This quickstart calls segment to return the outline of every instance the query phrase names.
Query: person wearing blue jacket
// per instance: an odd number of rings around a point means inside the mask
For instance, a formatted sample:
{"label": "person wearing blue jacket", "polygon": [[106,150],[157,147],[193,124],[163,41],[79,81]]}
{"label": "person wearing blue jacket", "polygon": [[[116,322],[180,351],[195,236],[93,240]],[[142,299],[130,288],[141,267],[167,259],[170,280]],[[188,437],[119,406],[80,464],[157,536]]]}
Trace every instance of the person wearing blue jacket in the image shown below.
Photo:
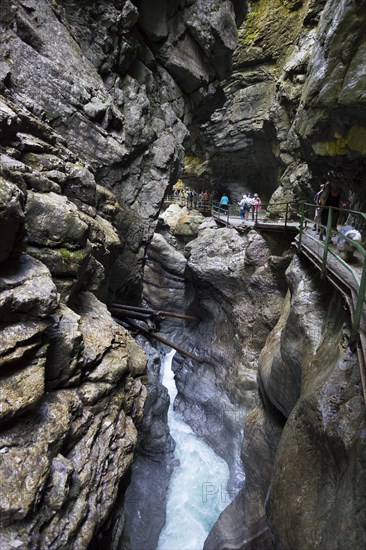
{"label": "person wearing blue jacket", "polygon": [[228,211],[229,199],[225,193],[224,193],[221,198],[220,203],[221,208]]}

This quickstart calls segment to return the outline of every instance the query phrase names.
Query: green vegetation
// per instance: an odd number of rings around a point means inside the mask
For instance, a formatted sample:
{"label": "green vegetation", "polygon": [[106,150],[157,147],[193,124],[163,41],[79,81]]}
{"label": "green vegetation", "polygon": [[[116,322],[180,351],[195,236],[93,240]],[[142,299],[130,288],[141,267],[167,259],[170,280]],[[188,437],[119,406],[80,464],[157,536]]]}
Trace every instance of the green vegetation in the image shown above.
{"label": "green vegetation", "polygon": [[86,255],[86,253],[84,250],[80,250],[72,251],[66,248],[59,248],[58,251],[61,255],[62,261],[64,264],[69,265],[73,263],[78,263],[82,262]]}
{"label": "green vegetation", "polygon": [[249,12],[246,19],[244,33],[239,35],[239,38],[242,44],[249,45],[255,43],[258,39],[260,35],[260,29],[258,25],[258,12],[254,10]]}

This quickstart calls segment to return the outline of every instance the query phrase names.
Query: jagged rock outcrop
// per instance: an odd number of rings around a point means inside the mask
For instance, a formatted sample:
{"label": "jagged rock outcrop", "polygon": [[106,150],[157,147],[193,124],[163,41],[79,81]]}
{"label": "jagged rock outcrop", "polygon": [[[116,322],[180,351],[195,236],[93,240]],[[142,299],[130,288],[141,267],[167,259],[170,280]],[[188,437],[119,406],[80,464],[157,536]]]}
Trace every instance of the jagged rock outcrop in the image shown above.
{"label": "jagged rock outcrop", "polygon": [[331,170],[340,175],[344,192],[357,210],[366,208],[361,185],[365,162],[365,101],[364,97],[365,77],[360,60],[364,55],[365,44],[364,39],[365,13],[363,4],[357,1],[312,1],[290,2],[260,0],[250,2],[248,15],[239,32],[239,42],[235,53],[232,74],[225,84],[226,101],[197,132],[199,136],[192,145],[193,152],[197,155],[196,164],[200,162],[211,175],[216,188],[229,190],[235,199],[245,191],[257,192],[267,201],[271,198],[279,211],[283,201],[295,201],[312,197],[314,190]]}
{"label": "jagged rock outcrop", "polygon": [[[122,242],[122,249],[113,270],[109,285],[118,296],[138,294],[145,248],[152,236],[167,185],[174,180],[183,157],[183,142],[188,134],[187,126],[194,113],[211,111],[221,98],[218,80],[229,73],[231,55],[236,45],[236,22],[241,22],[247,2],[183,1],[160,0],[158,6],[147,1],[114,0],[95,3],[60,0],[53,2],[46,0],[4,0],[2,7],[2,32],[0,78],[1,91],[18,104],[48,121],[52,128],[66,139],[69,147],[86,165],[68,176],[67,196],[83,193],[83,197],[75,197],[89,204],[87,196],[96,184],[112,189],[121,208],[116,225]],[[40,145],[33,141],[29,150],[35,152]],[[57,173],[57,166],[48,169]],[[43,181],[43,185],[56,185]]]}
{"label": "jagged rock outcrop", "polygon": [[[259,234],[243,227],[240,232],[233,228],[219,228],[212,218],[202,222],[197,231],[197,236],[187,243],[187,232],[179,233],[179,219],[195,220],[196,213],[175,206],[169,208],[163,215],[165,221],[149,247],[144,279],[144,295],[147,301],[157,309],[176,308],[196,317],[197,321],[188,320],[183,322],[169,319],[161,323],[161,330],[185,348],[204,358],[204,363],[198,363],[178,355],[174,359],[178,395],[174,404],[198,435],[203,438],[222,456],[227,460],[231,468],[230,493],[236,493],[242,482],[242,466],[240,458],[241,435],[244,417],[257,403],[256,371],[259,352],[268,334],[278,320],[284,297],[280,282],[291,257],[284,248],[273,250]],[[157,250],[165,252],[161,257]],[[263,301],[264,294],[268,299]]]}
{"label": "jagged rock outcrop", "polygon": [[[142,383],[146,365],[145,355],[125,329],[116,324],[105,306],[90,290],[106,296],[103,286],[108,280],[108,270],[121,245],[116,229],[105,216],[105,206],[99,210],[98,201],[103,194],[97,186],[93,175],[65,145],[64,141],[49,126],[8,100],[0,102],[1,145],[8,151],[1,158],[0,191],[3,234],[0,269],[0,366],[0,450],[2,458],[0,468],[0,516],[1,520],[0,545],[4,549],[17,547],[58,548],[87,547],[106,522],[129,470],[137,437],[137,428],[142,418],[146,389]],[[118,207],[110,209],[111,220]]]}
{"label": "jagged rock outcrop", "polygon": [[363,485],[365,453],[363,433],[365,426],[365,406],[361,391],[360,373],[356,353],[349,348],[347,341],[349,317],[337,293],[319,281],[305,263],[295,258],[287,271],[289,291],[281,317],[268,337],[259,359],[259,383],[263,400],[262,405],[250,413],[246,420],[248,438],[244,439],[243,456],[246,466],[246,484],[233,502],[222,514],[206,541],[206,548],[223,548],[230,544],[239,548],[297,548],[301,549],[341,547],[351,541],[352,546],[360,550],[364,547],[366,538],[366,520],[364,498],[358,488]]}

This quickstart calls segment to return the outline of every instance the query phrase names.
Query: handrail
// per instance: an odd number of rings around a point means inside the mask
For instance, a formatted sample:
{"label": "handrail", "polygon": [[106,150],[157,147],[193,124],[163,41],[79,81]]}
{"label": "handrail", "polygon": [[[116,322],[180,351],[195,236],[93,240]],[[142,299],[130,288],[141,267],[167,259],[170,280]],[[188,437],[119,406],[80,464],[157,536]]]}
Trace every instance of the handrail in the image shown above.
{"label": "handrail", "polygon": [[[250,219],[243,219],[243,221],[251,221],[258,225],[261,217],[263,222],[270,223],[272,216],[278,217],[283,215],[284,219],[283,227],[287,228],[291,220],[290,215],[290,205],[296,205],[296,211],[299,203],[292,201],[291,201],[277,203],[274,204],[270,203],[262,203],[259,209],[252,205],[250,205]],[[229,223],[230,218],[240,218],[240,208],[239,204],[230,204],[224,209],[219,201],[213,201],[211,210],[212,216],[220,220],[226,219],[225,223]],[[276,210],[272,212],[268,212],[268,208],[274,207]],[[278,206],[283,206],[283,210],[278,210]]]}
{"label": "handrail", "polygon": [[211,212],[213,216],[220,220],[226,218],[225,223],[229,225],[230,213],[230,209],[231,205],[228,205],[224,208],[219,201],[213,201],[212,204]]}
{"label": "handrail", "polygon": [[[363,305],[366,300],[366,250],[361,244],[347,237],[335,228],[332,228],[332,223],[334,212],[338,212],[360,216],[364,220],[366,220],[366,213],[349,209],[321,206],[322,209],[328,209],[329,212],[326,226],[321,223],[317,222],[318,226],[325,230],[325,241],[319,241],[307,233],[308,237],[322,245],[324,249],[323,253],[321,269],[322,277],[325,277],[326,273],[328,253],[336,258],[339,263],[345,267],[352,276],[356,283],[358,288],[356,304],[352,322],[351,337],[354,337],[359,330],[362,314]],[[332,233],[340,235],[343,239],[359,251],[363,259],[363,265],[361,277],[357,274],[355,270],[336,253],[330,248]],[[301,250],[302,244],[302,239],[307,222],[314,223],[314,218],[307,216],[309,208],[314,210],[316,205],[302,201],[300,204],[300,219],[299,242],[299,250]]]}
{"label": "handrail", "polygon": [[[186,198],[188,197],[183,197],[172,195],[167,195],[164,199],[164,203],[167,204],[169,203],[174,204],[178,204],[182,206],[186,206],[188,201],[191,202]],[[197,198],[197,200],[196,201],[192,200],[192,205],[194,208],[207,210],[207,211],[211,209],[212,201],[213,200],[207,199]]]}

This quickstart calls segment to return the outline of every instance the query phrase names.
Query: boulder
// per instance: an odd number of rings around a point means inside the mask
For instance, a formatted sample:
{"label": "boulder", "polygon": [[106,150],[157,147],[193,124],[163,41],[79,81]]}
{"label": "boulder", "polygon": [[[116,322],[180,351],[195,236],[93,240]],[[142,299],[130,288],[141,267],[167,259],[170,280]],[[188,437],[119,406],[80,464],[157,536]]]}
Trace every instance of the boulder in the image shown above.
{"label": "boulder", "polygon": [[1,377],[0,382],[0,424],[22,414],[30,408],[34,408],[44,395],[45,387],[44,381],[45,377],[45,351],[36,357],[24,368],[19,369],[13,368]]}
{"label": "boulder", "polygon": [[[86,243],[89,229],[86,223],[81,219],[76,206],[65,197],[52,192],[45,194],[29,192],[28,195],[26,209],[26,226],[29,242],[36,245],[53,247],[62,246],[73,249],[82,248]],[[52,211],[52,218],[49,217],[49,211]]]}
{"label": "boulder", "polygon": [[46,318],[53,313],[57,306],[58,299],[55,285],[51,278],[49,270],[39,261],[25,254],[21,254],[18,259],[8,263],[4,266],[0,280],[0,308],[1,316],[3,321],[25,315],[32,314],[33,317]]}

